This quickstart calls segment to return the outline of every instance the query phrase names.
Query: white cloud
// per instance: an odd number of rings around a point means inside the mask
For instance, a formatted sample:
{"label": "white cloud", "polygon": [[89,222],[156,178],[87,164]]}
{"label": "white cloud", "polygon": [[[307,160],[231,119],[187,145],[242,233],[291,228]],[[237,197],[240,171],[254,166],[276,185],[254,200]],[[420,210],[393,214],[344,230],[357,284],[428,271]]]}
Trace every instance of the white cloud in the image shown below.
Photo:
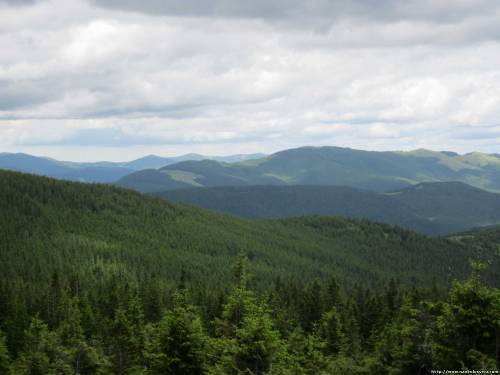
{"label": "white cloud", "polygon": [[[97,151],[80,157],[122,157],[125,149],[134,153],[144,150],[173,149],[183,152],[221,150],[217,153],[270,151],[307,144],[331,144],[372,149],[445,148],[460,151],[499,151],[497,126],[500,115],[500,47],[499,6],[493,1],[455,1],[452,13],[448,1],[427,1],[414,8],[411,2],[384,1],[378,11],[359,0],[346,7],[344,2],[317,2],[317,7],[303,8],[304,2],[276,3],[271,7],[263,2],[242,6],[243,2],[212,1],[201,7],[198,2],[146,1],[142,9],[135,3],[99,2],[102,8],[80,0],[50,0],[22,6],[0,5],[0,70],[0,147],[2,151],[40,150],[54,156],[63,150],[73,156],[80,147],[94,147]],[[303,21],[296,14],[305,14]]]}

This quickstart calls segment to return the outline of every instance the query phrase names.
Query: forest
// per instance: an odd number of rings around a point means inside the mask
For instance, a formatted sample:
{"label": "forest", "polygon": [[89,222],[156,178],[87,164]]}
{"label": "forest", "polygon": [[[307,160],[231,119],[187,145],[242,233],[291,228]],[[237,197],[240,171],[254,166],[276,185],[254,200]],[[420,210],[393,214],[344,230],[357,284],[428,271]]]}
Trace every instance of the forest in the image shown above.
{"label": "forest", "polygon": [[0,172],[0,374],[426,374],[433,370],[497,370],[500,364],[500,313],[499,268],[500,230],[493,228],[446,237],[432,238],[393,226],[352,219],[307,217],[278,220],[252,221],[180,205],[111,186],[73,183],[11,172]]}

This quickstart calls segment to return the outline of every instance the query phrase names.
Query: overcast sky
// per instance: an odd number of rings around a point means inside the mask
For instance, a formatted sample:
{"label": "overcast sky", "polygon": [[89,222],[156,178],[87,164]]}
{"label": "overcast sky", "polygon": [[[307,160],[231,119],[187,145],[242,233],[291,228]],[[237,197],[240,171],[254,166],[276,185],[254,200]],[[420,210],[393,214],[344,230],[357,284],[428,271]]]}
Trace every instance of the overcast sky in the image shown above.
{"label": "overcast sky", "polygon": [[269,152],[305,145],[333,145],[376,150],[405,150],[419,148],[464,152],[479,151],[500,153],[500,2],[496,0],[426,0],[410,1],[388,0],[244,0],[98,0],[0,1],[0,152],[25,152],[69,160],[127,160],[147,154],[172,155],[190,152],[218,155],[238,153]]}

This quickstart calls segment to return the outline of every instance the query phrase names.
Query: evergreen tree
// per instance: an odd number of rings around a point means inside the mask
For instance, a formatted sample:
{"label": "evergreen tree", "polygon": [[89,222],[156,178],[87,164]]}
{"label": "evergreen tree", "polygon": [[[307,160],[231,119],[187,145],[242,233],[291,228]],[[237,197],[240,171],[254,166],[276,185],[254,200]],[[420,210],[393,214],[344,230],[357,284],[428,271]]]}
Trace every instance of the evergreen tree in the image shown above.
{"label": "evergreen tree", "polygon": [[443,368],[485,369],[482,365],[487,364],[494,369],[499,365],[500,337],[500,291],[495,288],[489,288],[481,283],[478,270],[476,269],[469,280],[455,283],[450,294],[450,302],[444,304],[442,313],[438,318],[437,323],[438,333],[435,348],[437,365]]}
{"label": "evergreen tree", "polygon": [[203,373],[206,359],[206,343],[207,339],[203,331],[201,320],[194,312],[191,306],[180,303],[178,298],[176,305],[172,311],[167,311],[159,323],[154,325],[150,325],[146,327],[144,356],[148,367],[153,374],[178,374],[193,375]]}
{"label": "evergreen tree", "polygon": [[0,374],[7,374],[9,370],[11,360],[9,352],[6,343],[6,338],[2,330],[0,328]]}
{"label": "evergreen tree", "polygon": [[13,366],[13,374],[43,375],[52,374],[70,374],[74,373],[70,361],[64,347],[62,345],[59,337],[53,332],[49,331],[47,324],[37,318],[33,318],[29,327],[25,334],[25,344],[23,350],[16,361]]}
{"label": "evergreen tree", "polygon": [[332,307],[330,311],[324,313],[319,324],[318,334],[324,339],[326,344],[325,349],[326,353],[332,355],[338,354],[341,350],[346,348],[346,343],[341,322],[340,315],[335,307]]}
{"label": "evergreen tree", "polygon": [[130,369],[137,369],[141,368],[142,362],[142,357],[144,346],[144,317],[141,300],[136,296],[129,301],[127,309],[120,306],[115,310],[115,316],[111,326],[111,339],[112,355],[113,371],[117,374],[125,374]]}
{"label": "evergreen tree", "polygon": [[316,334],[305,334],[301,328],[298,327],[292,331],[286,340],[287,361],[285,366],[283,366],[293,374],[314,375],[324,373],[328,365],[328,357],[324,355],[326,344],[326,342]]}
{"label": "evergreen tree", "polygon": [[212,371],[222,371],[229,374],[247,373],[256,374],[264,374],[268,372],[281,345],[279,334],[275,328],[265,305],[258,305],[252,292],[247,289],[248,274],[246,270],[246,257],[240,254],[234,269],[235,280],[237,284],[230,295],[222,315],[222,319],[219,323],[219,331],[222,335],[217,344],[219,351],[216,355],[220,358],[220,363],[216,364]]}
{"label": "evergreen tree", "polygon": [[327,282],[325,290],[324,305],[327,310],[333,307],[338,307],[342,304],[340,293],[340,288],[336,278],[332,276]]}
{"label": "evergreen tree", "polygon": [[395,320],[389,323],[380,335],[375,349],[383,368],[387,369],[388,372],[397,374],[401,373],[405,374],[407,373],[422,374],[429,373],[433,366],[432,359],[433,351],[432,353],[433,334],[435,331],[435,318],[423,307],[417,307],[413,302],[411,296],[407,296]]}
{"label": "evergreen tree", "polygon": [[65,349],[69,361],[75,373],[80,374],[94,374],[100,369],[104,368],[108,365],[107,360],[95,345],[90,345],[84,335],[83,329],[81,325],[81,313],[78,304],[78,298],[68,299],[65,303],[64,310],[65,318],[58,327],[57,332]]}
{"label": "evergreen tree", "polygon": [[120,305],[115,312],[115,317],[112,323],[111,333],[112,347],[112,359],[113,371],[118,375],[126,374],[127,368],[131,363],[129,356],[130,328],[130,324],[127,318],[125,310]]}

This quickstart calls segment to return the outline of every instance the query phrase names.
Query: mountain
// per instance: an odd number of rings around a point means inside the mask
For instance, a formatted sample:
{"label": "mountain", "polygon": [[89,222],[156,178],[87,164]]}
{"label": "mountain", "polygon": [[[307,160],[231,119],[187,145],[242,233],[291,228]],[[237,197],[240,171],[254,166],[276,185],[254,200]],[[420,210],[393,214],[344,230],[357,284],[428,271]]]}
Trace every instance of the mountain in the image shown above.
{"label": "mountain", "polygon": [[63,162],[48,158],[34,156],[21,153],[14,154],[2,153],[0,156],[0,169],[5,169],[30,173],[39,175],[43,175],[61,179],[71,180],[85,182],[99,182],[103,183],[115,181],[133,172],[135,170],[113,163],[81,163]]}
{"label": "mountain", "polygon": [[417,215],[426,218],[435,228],[439,228],[438,233],[458,232],[477,227],[486,227],[500,223],[500,194],[486,191],[458,182],[447,182],[445,183],[423,183],[389,194],[393,199],[410,209]]}
{"label": "mountain", "polygon": [[[438,368],[498,369],[497,353],[500,286],[499,258],[500,232],[498,228],[462,233],[446,238],[432,238],[396,227],[358,220],[312,216],[291,219],[252,221],[177,204],[109,185],[77,183],[0,170],[0,374],[118,374],[131,373],[170,374],[291,373],[322,374],[419,373],[429,363]],[[422,354],[420,342],[435,350]],[[491,261],[489,268],[483,270],[486,259]]]}
{"label": "mountain", "polygon": [[166,191],[155,195],[172,201],[186,203],[247,218],[274,218],[307,215],[313,214],[367,219],[390,224],[396,224],[402,227],[433,235],[451,233],[500,223],[500,194],[492,193],[458,182],[445,182],[441,183],[423,183],[389,193],[380,193],[339,186],[256,186],[234,187],[192,188]]}
{"label": "mountain", "polygon": [[309,217],[278,220],[252,221],[169,202],[111,186],[68,182],[14,172],[0,171],[0,274],[2,279],[22,283],[30,280],[39,283],[49,283],[53,273],[79,276],[87,287],[96,287],[117,277],[125,277],[132,283],[146,283],[152,276],[170,285],[177,282],[182,270],[189,270],[191,280],[214,286],[229,277],[231,264],[239,252],[246,252],[251,260],[251,269],[259,285],[265,285],[278,276],[311,280],[333,274],[348,285],[358,282],[376,285],[393,277],[405,283],[430,284],[434,275],[439,283],[446,283],[450,275],[461,278],[468,273],[468,260],[472,253],[472,246],[442,238],[431,238],[392,226],[343,218]]}
{"label": "mountain", "polygon": [[167,173],[153,169],[145,169],[126,176],[120,179],[120,187],[129,188],[134,190],[138,190],[142,192],[155,192],[158,186],[164,186],[166,185],[173,189],[179,189],[188,187],[193,185],[184,182],[179,179],[175,179]]}
{"label": "mountain", "polygon": [[186,160],[202,160],[203,158],[201,155],[192,154],[188,155],[184,157],[174,157],[170,158],[166,157],[162,157],[154,155],[149,155],[129,162],[125,163],[129,168],[136,170],[152,169],[156,169],[172,164]]}
{"label": "mountain", "polygon": [[224,156],[209,156],[193,153],[183,155],[174,157],[162,157],[154,155],[149,155],[129,162],[123,163],[124,166],[135,170],[156,169],[169,165],[185,161],[215,160],[222,162],[239,162],[253,159],[257,159],[267,156],[264,154],[240,154]]}
{"label": "mountain", "polygon": [[114,182],[136,171],[148,169],[155,169],[188,160],[200,160],[211,159],[223,161],[241,161],[256,158],[261,158],[264,154],[218,156],[213,157],[196,154],[188,154],[176,157],[163,157],[151,155],[128,162],[108,162],[82,163],[63,161],[43,157],[39,157],[21,153],[14,154],[10,153],[0,153],[0,169],[5,169],[36,174],[62,179],[84,182],[96,182],[107,183]]}
{"label": "mountain", "polygon": [[[187,161],[166,166],[157,171],[158,174],[168,174],[172,179],[187,185],[208,187],[223,186],[280,185],[340,185],[382,192],[399,189],[423,182],[435,182],[458,181],[487,190],[500,191],[500,156],[477,153],[461,155],[449,152],[437,152],[426,150],[417,150],[409,152],[375,152],[336,147],[304,147],[279,152],[264,158],[234,163],[228,163],[213,161]],[[139,181],[144,177],[133,174],[127,177],[127,187],[141,191],[140,185],[147,185],[150,192],[154,191],[158,192],[179,187],[176,185]]]}

